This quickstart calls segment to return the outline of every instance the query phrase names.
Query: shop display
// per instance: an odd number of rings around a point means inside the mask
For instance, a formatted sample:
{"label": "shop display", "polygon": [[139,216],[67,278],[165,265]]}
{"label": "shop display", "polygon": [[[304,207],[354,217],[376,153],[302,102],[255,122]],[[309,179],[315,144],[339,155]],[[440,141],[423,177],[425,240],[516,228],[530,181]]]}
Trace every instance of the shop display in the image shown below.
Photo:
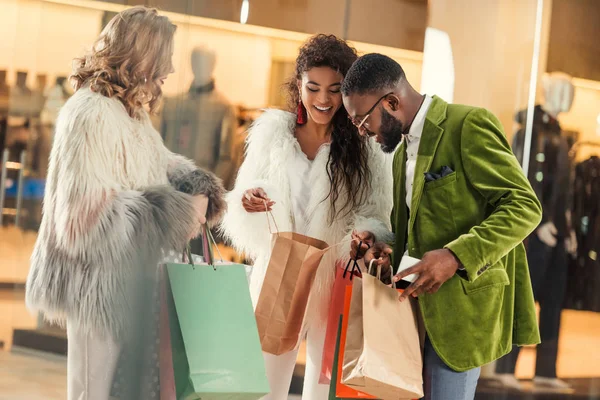
{"label": "shop display", "polygon": [[596,154],[576,165],[574,176],[574,195],[573,220],[578,242],[578,247],[575,257],[571,260],[568,271],[568,286],[565,307],[578,310],[600,312],[600,177],[600,141],[596,142],[591,141],[576,144],[574,148],[574,155],[579,148],[594,149]]}
{"label": "shop display", "polygon": [[[557,378],[556,370],[561,314],[566,289],[568,254],[567,241],[573,241],[572,228],[569,222],[570,216],[570,194],[569,190],[570,166],[568,142],[557,119],[560,113],[568,112],[573,104],[574,88],[568,75],[557,73],[544,76],[544,104],[536,106],[534,110],[531,144],[531,152],[529,160],[524,160],[524,150],[527,109],[518,113],[515,120],[522,125],[513,141],[514,152],[521,163],[529,162],[528,178],[542,205],[543,213],[542,221],[537,229],[529,238],[527,244],[527,255],[534,295],[540,306],[539,326],[542,343],[538,347],[536,366],[536,378],[549,378],[555,387],[569,387]],[[509,375],[504,379],[508,385],[519,386],[514,376],[520,349],[514,346],[513,351],[498,362],[496,368],[497,373]]]}
{"label": "shop display", "polygon": [[3,70],[0,70],[0,153],[4,151],[7,132],[7,121],[9,106],[10,87],[8,85],[6,80],[7,76],[7,71]]}
{"label": "shop display", "polygon": [[179,153],[195,161],[198,166],[216,173],[218,177],[222,179],[226,188],[231,188],[235,177],[231,155],[233,138],[237,127],[234,108],[217,89],[213,76],[216,60],[216,54],[211,50],[201,47],[197,47],[192,51],[191,60],[191,66],[195,77],[189,90],[177,96],[165,99],[162,115],[161,131],[166,145],[171,151]]}
{"label": "shop display", "polygon": [[[27,230],[38,231],[41,217],[41,201],[43,193],[54,124],[50,116],[53,115],[55,119],[59,109],[69,96],[65,89],[61,89],[62,100],[58,102],[51,89],[46,93],[47,73],[38,73],[35,77],[35,86],[33,90],[27,84],[29,73],[25,71],[16,71],[14,87],[8,87],[5,71],[0,71],[0,151],[8,150],[8,162],[5,185],[4,224],[16,223],[17,195],[18,188],[17,179],[22,168],[23,174],[21,206],[19,210],[19,228]],[[57,85],[64,85],[66,78],[57,78]],[[50,99],[45,94],[50,94]]]}

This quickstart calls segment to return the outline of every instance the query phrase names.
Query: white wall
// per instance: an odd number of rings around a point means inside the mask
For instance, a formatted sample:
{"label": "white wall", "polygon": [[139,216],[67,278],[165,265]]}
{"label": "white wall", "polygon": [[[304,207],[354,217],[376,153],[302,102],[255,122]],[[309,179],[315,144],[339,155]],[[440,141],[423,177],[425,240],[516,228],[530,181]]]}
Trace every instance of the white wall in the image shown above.
{"label": "white wall", "polygon": [[488,108],[499,117],[508,136],[512,135],[514,113],[527,105],[527,99],[533,49],[536,4],[536,0],[430,0],[429,5],[429,26],[445,31],[449,34],[454,55],[455,79],[455,87],[454,102]]}
{"label": "white wall", "polygon": [[97,10],[81,8],[58,4],[46,3],[34,0],[0,0],[0,68],[8,70],[9,83],[14,83],[16,70],[29,71],[28,81],[30,85],[34,86],[36,73],[43,73],[52,77],[58,75],[67,75],[71,72],[72,59],[76,56],[82,54],[86,48],[90,46],[97,36],[100,28],[102,12]]}

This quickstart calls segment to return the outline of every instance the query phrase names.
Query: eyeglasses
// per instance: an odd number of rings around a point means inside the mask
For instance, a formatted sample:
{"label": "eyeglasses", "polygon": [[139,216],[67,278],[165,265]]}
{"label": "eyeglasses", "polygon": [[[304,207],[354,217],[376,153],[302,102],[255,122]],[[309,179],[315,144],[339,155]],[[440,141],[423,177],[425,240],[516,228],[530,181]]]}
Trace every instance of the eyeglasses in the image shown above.
{"label": "eyeglasses", "polygon": [[[365,116],[359,121],[349,116],[349,118],[353,125],[355,125],[358,130],[360,131],[365,130],[364,126],[366,125],[366,122],[374,110],[382,100],[386,98],[388,96],[394,93],[395,92],[389,92],[380,98],[367,112]],[[374,134],[368,131],[367,132],[369,136],[373,136]]]}

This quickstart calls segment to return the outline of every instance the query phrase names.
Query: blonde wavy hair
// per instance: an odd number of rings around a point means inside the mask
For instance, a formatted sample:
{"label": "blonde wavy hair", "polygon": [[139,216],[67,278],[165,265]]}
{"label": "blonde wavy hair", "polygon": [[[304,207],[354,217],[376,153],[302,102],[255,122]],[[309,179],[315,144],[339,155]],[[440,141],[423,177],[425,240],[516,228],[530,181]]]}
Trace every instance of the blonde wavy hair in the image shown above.
{"label": "blonde wavy hair", "polygon": [[88,54],[74,60],[73,74],[69,77],[76,91],[88,84],[91,90],[107,97],[116,97],[121,101],[132,118],[137,118],[144,105],[148,104],[151,113],[155,113],[162,97],[162,90],[157,80],[172,72],[173,39],[176,27],[167,17],[158,15],[158,10],[141,6],[136,6],[123,11],[116,15],[104,29]]}

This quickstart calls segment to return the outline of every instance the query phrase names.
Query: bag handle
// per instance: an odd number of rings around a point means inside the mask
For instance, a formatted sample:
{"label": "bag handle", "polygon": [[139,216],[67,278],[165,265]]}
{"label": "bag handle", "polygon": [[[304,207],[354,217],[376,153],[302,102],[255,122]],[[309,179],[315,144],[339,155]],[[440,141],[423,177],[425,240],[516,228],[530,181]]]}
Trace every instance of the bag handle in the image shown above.
{"label": "bag handle", "polygon": [[[393,271],[393,267],[392,269],[390,265],[390,279],[392,283],[390,285],[386,285],[393,288],[396,288],[396,284],[393,279],[394,276]],[[374,264],[376,260],[374,257],[374,259],[370,261],[368,269],[368,274],[371,275],[372,273],[373,264]],[[377,265],[377,273],[376,275],[377,279],[381,281],[381,265]]]}
{"label": "bag handle", "polygon": [[[208,224],[203,224],[201,233],[203,245],[203,256],[208,265],[212,266],[215,271],[216,269],[216,265],[214,261],[213,247],[216,248],[221,262],[224,262],[222,255],[218,247]],[[193,267],[195,267],[191,250],[190,244],[188,243],[185,249],[185,255],[189,264]]]}
{"label": "bag handle", "polygon": [[274,233],[271,226],[271,222],[270,220],[272,219],[274,225],[276,230],[276,234],[279,236],[280,231],[275,218],[271,211],[268,210],[268,206],[266,201],[264,201],[265,208],[266,212],[268,227],[270,234]]}
{"label": "bag handle", "polygon": [[[356,270],[360,271],[360,266],[359,268],[358,261],[359,254],[358,250],[356,255],[355,255],[354,259],[350,258],[346,266],[343,274],[343,278],[345,278],[351,263],[352,263],[352,269],[350,272],[350,280],[353,280],[354,275]],[[360,240],[358,247],[359,250],[362,246],[363,242],[361,241]],[[370,248],[368,244],[366,245]]]}

